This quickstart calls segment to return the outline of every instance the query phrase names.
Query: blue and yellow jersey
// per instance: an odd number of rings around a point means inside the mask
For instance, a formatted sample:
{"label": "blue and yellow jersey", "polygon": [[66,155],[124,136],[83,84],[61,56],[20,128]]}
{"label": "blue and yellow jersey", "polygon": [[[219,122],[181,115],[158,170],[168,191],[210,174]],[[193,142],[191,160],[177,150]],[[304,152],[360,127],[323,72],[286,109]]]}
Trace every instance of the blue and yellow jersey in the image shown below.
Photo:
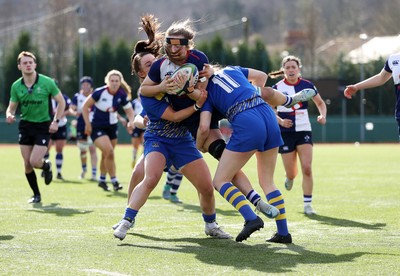
{"label": "blue and yellow jersey", "polygon": [[231,122],[236,114],[242,111],[261,104],[266,104],[257,93],[256,89],[248,80],[248,69],[237,66],[229,66],[215,73],[213,77],[210,79],[207,87],[208,95],[206,102],[201,111],[208,111],[212,113],[215,108]]}
{"label": "blue and yellow jersey", "polygon": [[188,137],[190,135],[186,127],[178,123],[173,122],[162,119],[161,117],[165,111],[169,107],[169,103],[165,99],[165,97],[160,100],[153,97],[146,97],[142,95],[140,96],[143,108],[145,112],[149,119],[149,123],[147,125],[145,134],[145,138],[149,137],[160,136],[158,137],[175,138]]}

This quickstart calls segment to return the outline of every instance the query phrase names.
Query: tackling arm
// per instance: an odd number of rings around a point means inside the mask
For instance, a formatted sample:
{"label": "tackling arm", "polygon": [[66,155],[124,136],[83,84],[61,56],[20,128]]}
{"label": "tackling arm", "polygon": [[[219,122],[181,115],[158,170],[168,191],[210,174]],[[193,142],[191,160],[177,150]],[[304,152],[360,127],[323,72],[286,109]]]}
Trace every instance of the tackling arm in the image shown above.
{"label": "tackling arm", "polygon": [[200,121],[196,139],[196,146],[199,150],[203,152],[207,152],[207,149],[204,148],[205,142],[210,132],[210,126],[212,113],[208,111],[202,111],[200,115]]}

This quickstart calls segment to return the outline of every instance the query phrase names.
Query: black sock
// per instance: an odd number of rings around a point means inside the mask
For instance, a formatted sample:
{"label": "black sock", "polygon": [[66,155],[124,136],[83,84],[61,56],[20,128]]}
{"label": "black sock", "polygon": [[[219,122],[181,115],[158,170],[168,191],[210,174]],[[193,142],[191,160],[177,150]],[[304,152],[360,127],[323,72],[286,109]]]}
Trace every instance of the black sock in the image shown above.
{"label": "black sock", "polygon": [[29,184],[35,196],[40,194],[37,182],[37,178],[34,169],[31,173],[27,173],[25,174]]}

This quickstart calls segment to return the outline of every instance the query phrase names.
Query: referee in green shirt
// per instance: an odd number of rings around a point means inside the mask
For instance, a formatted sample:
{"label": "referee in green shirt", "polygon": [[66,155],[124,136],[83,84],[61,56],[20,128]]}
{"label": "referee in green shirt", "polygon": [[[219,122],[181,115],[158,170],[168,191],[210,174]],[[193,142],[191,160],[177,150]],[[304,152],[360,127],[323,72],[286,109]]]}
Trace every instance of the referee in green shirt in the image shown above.
{"label": "referee in green shirt", "polygon": [[[15,113],[19,105],[20,109],[19,136],[19,141],[21,153],[24,160],[25,174],[29,184],[33,192],[33,197],[27,202],[32,203],[40,203],[41,197],[34,168],[42,169],[44,173],[44,180],[47,185],[51,183],[53,177],[52,174],[51,162],[44,159],[50,138],[50,133],[55,133],[58,129],[58,123],[63,114],[65,106],[65,101],[61,93],[57,87],[53,79],[36,72],[36,58],[31,52],[23,51],[18,56],[17,61],[17,65],[23,76],[15,81],[11,88],[11,98],[6,113],[6,119],[9,124],[15,122]],[[52,96],[58,104],[56,112],[53,117],[51,102]]]}

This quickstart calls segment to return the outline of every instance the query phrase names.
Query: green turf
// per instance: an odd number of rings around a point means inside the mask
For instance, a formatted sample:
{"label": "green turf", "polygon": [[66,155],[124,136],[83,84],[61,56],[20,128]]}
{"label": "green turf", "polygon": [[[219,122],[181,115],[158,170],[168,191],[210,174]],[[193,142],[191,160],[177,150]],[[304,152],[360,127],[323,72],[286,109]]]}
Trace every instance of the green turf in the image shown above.
{"label": "green turf", "polygon": [[[245,242],[237,243],[233,240],[217,240],[206,237],[196,193],[192,185],[185,179],[178,193],[184,204],[174,205],[161,198],[162,182],[156,189],[138,215],[135,227],[122,242],[114,238],[111,226],[119,220],[124,212],[126,201],[126,190],[131,171],[131,147],[118,145],[116,153],[118,177],[124,188],[121,193],[103,192],[94,182],[78,180],[80,165],[77,146],[70,145],[66,147],[63,174],[67,181],[63,182],[55,180],[50,186],[44,185],[43,180],[39,179],[42,196],[42,204],[31,205],[26,202],[32,194],[23,172],[22,160],[18,146],[1,146],[0,225],[0,275],[225,275],[290,274],[313,275],[392,275],[400,272],[400,236],[399,144],[382,145],[315,145],[313,166],[315,186],[314,193],[314,207],[319,215],[307,218],[302,212],[301,174],[296,178],[293,190],[288,193],[283,186],[284,174],[279,156],[275,179],[285,198],[288,222],[294,243],[290,245],[273,244],[264,242],[276,229],[274,221],[265,218],[265,228],[255,233]],[[216,192],[217,218],[226,231],[236,236],[243,226],[243,221],[240,215]],[[244,169],[252,180],[257,191],[261,191],[257,183],[254,158]],[[217,162],[207,156],[212,172]],[[54,162],[54,148],[50,159]]]}

